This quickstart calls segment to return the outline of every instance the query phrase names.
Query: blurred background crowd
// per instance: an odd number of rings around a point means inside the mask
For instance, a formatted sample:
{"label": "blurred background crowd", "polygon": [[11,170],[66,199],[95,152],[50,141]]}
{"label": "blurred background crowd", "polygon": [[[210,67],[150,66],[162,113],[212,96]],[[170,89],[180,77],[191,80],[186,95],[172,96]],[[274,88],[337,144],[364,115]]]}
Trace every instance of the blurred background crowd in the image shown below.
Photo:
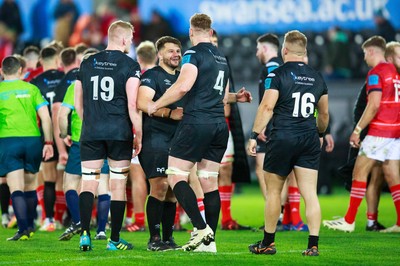
{"label": "blurred background crowd", "polygon": [[[189,17],[196,12],[205,12],[213,18],[213,26],[219,34],[219,46],[229,59],[232,68],[234,81],[238,89],[243,86],[252,92],[254,99],[253,104],[240,107],[245,135],[249,134],[258,104],[258,96],[257,89],[261,66],[255,55],[257,37],[265,33],[276,33],[282,41],[285,32],[294,29],[302,31],[308,38],[308,50],[309,64],[321,72],[327,80],[330,96],[331,131],[336,143],[334,152],[327,154],[323,154],[319,186],[319,193],[330,193],[337,174],[337,168],[346,162],[349,136],[352,130],[352,111],[355,99],[368,71],[368,67],[363,60],[361,45],[366,39],[374,35],[380,35],[388,41],[400,41],[400,0],[225,0],[182,0],[160,1],[156,0],[0,0],[0,60],[9,55],[16,53],[21,54],[25,47],[32,45],[41,48],[54,39],[63,43],[65,47],[83,43],[98,49],[105,48],[108,25],[116,19],[129,20],[134,26],[134,46],[145,40],[156,41],[160,36],[169,35],[179,38],[184,45],[184,52],[190,45],[188,37]],[[135,57],[133,48],[131,56]]]}

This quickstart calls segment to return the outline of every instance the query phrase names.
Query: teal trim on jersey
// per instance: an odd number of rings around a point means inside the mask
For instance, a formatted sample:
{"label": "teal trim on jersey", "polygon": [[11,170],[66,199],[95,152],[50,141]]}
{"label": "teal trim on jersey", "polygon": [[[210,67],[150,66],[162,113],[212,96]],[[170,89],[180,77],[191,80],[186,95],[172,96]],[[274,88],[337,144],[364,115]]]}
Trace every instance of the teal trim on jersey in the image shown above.
{"label": "teal trim on jersey", "polygon": [[266,78],[265,81],[264,86],[265,90],[268,90],[270,87],[272,79],[270,78]]}
{"label": "teal trim on jersey", "polygon": [[189,54],[184,56],[183,55],[182,61],[182,65],[186,63],[189,63],[191,58],[191,55]]}
{"label": "teal trim on jersey", "polygon": [[274,70],[280,66],[271,66],[267,68],[268,73],[270,73]]}
{"label": "teal trim on jersey", "polygon": [[379,83],[379,76],[377,75],[370,75],[368,78],[368,85],[372,86],[374,85],[378,85]]}
{"label": "teal trim on jersey", "polygon": [[47,102],[44,102],[36,106],[36,111],[39,110],[42,106],[46,106],[50,104],[46,101]]}
{"label": "teal trim on jersey", "polygon": [[60,105],[63,106],[64,106],[72,110],[75,110],[75,107],[74,106],[64,102]]}

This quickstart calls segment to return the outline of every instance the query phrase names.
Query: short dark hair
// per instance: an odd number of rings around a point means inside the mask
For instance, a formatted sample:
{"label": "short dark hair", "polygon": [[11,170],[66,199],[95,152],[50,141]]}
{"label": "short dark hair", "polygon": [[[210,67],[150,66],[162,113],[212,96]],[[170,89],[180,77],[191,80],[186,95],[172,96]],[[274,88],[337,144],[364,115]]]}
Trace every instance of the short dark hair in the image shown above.
{"label": "short dark hair", "polygon": [[21,62],[20,61],[17,57],[13,56],[8,56],[4,58],[2,62],[2,70],[3,74],[7,75],[11,75],[16,74],[21,66]]}
{"label": "short dark hair", "polygon": [[46,46],[48,47],[43,48],[40,53],[40,58],[44,60],[52,58],[56,56],[57,56],[57,50],[51,46]]}
{"label": "short dark hair", "polygon": [[195,13],[190,19],[190,25],[194,28],[202,30],[207,30],[211,29],[212,19],[208,15],[200,13]]}
{"label": "short dark hair", "polygon": [[21,67],[22,69],[26,68],[26,61],[24,57],[19,54],[13,54],[12,56],[16,57],[20,62]]}
{"label": "short dark hair", "polygon": [[76,45],[75,44],[74,48],[77,54],[83,54],[89,47],[84,43],[80,43]]}
{"label": "short dark hair", "polygon": [[375,35],[366,40],[362,45],[362,49],[368,48],[371,47],[375,47],[380,48],[384,53],[386,49],[386,41],[383,37],[376,35]]}
{"label": "short dark hair", "polygon": [[166,43],[172,43],[178,45],[181,50],[182,48],[181,42],[177,39],[173,37],[169,36],[164,36],[160,38],[156,41],[156,47],[157,51],[160,51],[164,47]]}
{"label": "short dark hair", "polygon": [[61,61],[64,66],[68,66],[73,65],[76,61],[77,55],[76,50],[70,47],[62,50],[60,54]]}
{"label": "short dark hair", "polygon": [[23,56],[25,57],[29,54],[33,53],[37,55],[38,56],[40,55],[40,51],[38,47],[31,45],[29,46],[27,46],[23,51]]}
{"label": "short dark hair", "polygon": [[268,33],[269,34],[264,34],[258,37],[257,40],[258,43],[262,43],[266,42],[275,46],[276,46],[276,49],[279,49],[279,45],[280,45],[278,37],[274,34]]}

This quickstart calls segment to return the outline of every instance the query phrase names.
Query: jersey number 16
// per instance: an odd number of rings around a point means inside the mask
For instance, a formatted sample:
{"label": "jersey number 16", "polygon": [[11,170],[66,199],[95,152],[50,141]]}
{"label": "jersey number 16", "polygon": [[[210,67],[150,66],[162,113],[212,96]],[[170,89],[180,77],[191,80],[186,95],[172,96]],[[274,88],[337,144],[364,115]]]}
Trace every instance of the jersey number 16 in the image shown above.
{"label": "jersey number 16", "polygon": [[299,113],[300,113],[302,117],[306,118],[313,114],[314,114],[314,109],[315,97],[314,95],[310,93],[306,93],[302,95],[301,96],[300,92],[294,92],[296,93],[292,93],[292,98],[296,99],[295,100],[292,116],[293,114],[293,117],[299,117]]}

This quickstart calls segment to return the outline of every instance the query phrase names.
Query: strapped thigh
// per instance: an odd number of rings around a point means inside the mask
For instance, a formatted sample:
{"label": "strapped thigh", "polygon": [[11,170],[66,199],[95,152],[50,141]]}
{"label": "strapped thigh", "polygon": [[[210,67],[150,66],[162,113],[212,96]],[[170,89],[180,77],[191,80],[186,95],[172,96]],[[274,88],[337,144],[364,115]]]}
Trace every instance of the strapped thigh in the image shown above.
{"label": "strapped thigh", "polygon": [[126,179],[129,173],[129,167],[124,167],[120,168],[116,167],[111,167],[110,165],[110,179]]}
{"label": "strapped thigh", "polygon": [[85,181],[99,181],[100,177],[100,173],[101,169],[100,168],[96,169],[92,169],[88,168],[82,166],[82,180]]}

